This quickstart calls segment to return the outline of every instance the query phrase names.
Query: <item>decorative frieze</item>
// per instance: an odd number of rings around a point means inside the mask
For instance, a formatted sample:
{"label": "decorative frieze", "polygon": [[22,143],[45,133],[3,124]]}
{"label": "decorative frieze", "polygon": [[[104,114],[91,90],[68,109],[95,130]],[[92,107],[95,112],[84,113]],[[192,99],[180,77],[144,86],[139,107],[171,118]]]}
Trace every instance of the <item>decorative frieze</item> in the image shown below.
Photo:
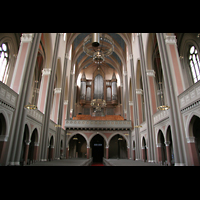
{"label": "decorative frieze", "polygon": [[45,115],[38,110],[27,110],[27,116],[30,117],[41,124],[42,124],[43,115]]}
{"label": "decorative frieze", "polygon": [[8,107],[15,108],[17,101],[18,94],[15,92],[10,88],[6,85],[4,83],[0,82],[0,98],[1,104],[5,106],[7,105]]}
{"label": "decorative frieze", "polygon": [[66,120],[65,123],[65,128],[70,129],[83,129],[81,128],[88,129],[97,129],[95,128],[104,129],[108,129],[119,130],[117,129],[124,130],[128,130],[132,128],[131,121],[129,120],[124,121],[118,120],[111,120],[107,121],[101,120]]}
{"label": "decorative frieze", "polygon": [[185,111],[194,107],[195,106],[199,105],[200,103],[200,82],[198,82],[196,83],[179,95],[179,99],[180,107],[181,111]]}
{"label": "decorative frieze", "polygon": [[169,118],[169,110],[165,110],[167,111],[160,111],[156,112],[153,116],[154,124],[158,124],[157,123],[166,119]]}

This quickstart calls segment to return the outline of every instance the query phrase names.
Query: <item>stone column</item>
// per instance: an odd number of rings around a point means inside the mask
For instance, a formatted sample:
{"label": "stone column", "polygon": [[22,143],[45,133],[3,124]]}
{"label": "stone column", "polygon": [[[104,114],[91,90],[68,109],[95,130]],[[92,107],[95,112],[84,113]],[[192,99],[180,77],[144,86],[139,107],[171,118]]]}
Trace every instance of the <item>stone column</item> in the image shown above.
{"label": "stone column", "polygon": [[[173,79],[174,73],[172,69],[173,68],[177,68],[176,63],[177,59],[175,62],[170,62],[171,60],[171,56],[174,57],[175,50],[174,43],[176,43],[176,41],[174,37],[170,38],[169,37],[165,37],[163,33],[156,33],[158,44],[160,55],[163,73],[164,78],[165,82],[164,81],[166,92],[166,96],[170,107],[169,112],[169,116],[171,127],[173,145],[174,151],[175,165],[184,165],[187,161],[186,151],[185,147],[184,134],[183,135],[184,130],[182,126],[182,117],[180,113],[179,106],[176,89],[177,87],[175,80]],[[179,88],[179,92],[183,91],[182,90],[180,74],[179,74],[177,78],[179,83],[180,83]],[[177,71],[176,71],[177,74],[179,72]],[[172,47],[171,43],[173,43]]]}
{"label": "stone column", "polygon": [[29,145],[31,141],[29,140],[24,142],[26,143],[26,146],[24,156],[24,165],[27,165],[28,154],[29,150]]}
{"label": "stone column", "polygon": [[39,110],[43,113],[45,113],[45,109],[47,94],[49,84],[49,80],[51,72],[51,69],[49,68],[44,68],[42,71],[42,76],[40,88],[38,100],[38,105],[37,103],[38,110]]}
{"label": "stone column", "polygon": [[72,87],[73,74],[73,70],[71,69],[70,73],[70,77],[68,91],[68,99],[67,112],[66,119],[68,119],[69,121],[70,117],[70,113],[71,99],[72,88],[73,86]]}
{"label": "stone column", "polygon": [[37,160],[38,154],[39,143],[38,142],[34,142],[34,146],[33,159],[34,162]]}
{"label": "stone column", "polygon": [[171,166],[171,153],[170,146],[170,142],[168,141],[169,142],[165,142],[166,150],[167,156],[167,160],[168,166]]}
{"label": "stone column", "polygon": [[6,144],[7,146],[8,135],[0,135],[0,165],[3,161],[3,157],[5,152]]}
{"label": "stone column", "polygon": [[51,146],[50,151],[50,160],[53,160],[54,154],[54,146]]}
{"label": "stone column", "polygon": [[[60,126],[61,124],[64,130],[65,128],[64,129],[65,122],[65,117],[62,117],[67,115],[66,114],[65,110],[66,112],[65,106],[66,108],[64,101],[65,91],[66,79],[66,75],[68,59],[68,53],[66,53],[65,56],[63,71],[62,76],[62,81],[60,97],[58,102],[59,106],[58,115],[58,120],[57,122]],[[57,128],[56,139],[56,158],[60,158],[60,139],[61,131],[61,127],[59,127]],[[63,114],[63,109],[64,110],[64,116]],[[64,124],[63,126],[63,122],[64,120]],[[64,141],[64,145],[65,147],[65,143]]]}
{"label": "stone column", "polygon": [[112,85],[111,89],[112,87],[112,104],[117,104],[117,80],[115,74],[116,73],[113,73],[112,80],[111,81]]}
{"label": "stone column", "polygon": [[81,85],[80,100],[80,104],[83,105],[86,103],[86,79],[84,71],[81,78]]}
{"label": "stone column", "polygon": [[156,147],[157,145],[157,153],[158,163],[161,163],[162,161],[162,152],[161,147],[162,149],[162,144],[161,143],[157,143]]}
{"label": "stone column", "polygon": [[151,108],[152,106],[151,110],[152,112],[150,113],[155,114],[157,111],[156,100],[155,96],[156,98],[155,86],[155,82],[154,84],[155,80],[155,71],[153,70],[146,70],[147,78],[148,83],[150,91],[150,96],[149,94],[151,101]]}
{"label": "stone column", "polygon": [[[137,125],[138,125],[138,108],[136,92],[136,86],[135,79],[134,68],[133,55],[131,54],[129,55],[130,63],[131,72],[132,82],[131,80],[132,88],[132,92],[133,108],[132,106],[133,110],[134,122],[134,126]],[[138,160],[140,159],[140,145],[139,130],[138,128],[134,128],[135,132],[135,159]]]}
{"label": "stone column", "polygon": [[121,100],[121,105],[120,103],[121,109],[121,115],[124,119],[125,116],[124,115],[124,107],[123,94],[123,85],[122,82],[120,86]]}
{"label": "stone column", "polygon": [[130,158],[130,149],[131,148],[127,147],[127,156],[129,160]]}
{"label": "stone column", "polygon": [[28,112],[23,107],[28,104],[29,96],[30,94],[33,77],[39,46],[41,35],[41,33],[36,33],[34,34],[23,34],[21,38],[21,42],[18,59],[16,63],[16,68],[13,75],[13,80],[11,84],[11,88],[19,94],[14,116],[13,117],[12,125],[10,130],[9,141],[8,154],[6,162],[10,162],[11,165],[19,165],[23,136],[25,123],[25,119]]}
{"label": "stone column", "polygon": [[145,159],[145,147],[143,145],[142,150],[142,158],[143,162],[147,161]]}
{"label": "stone column", "polygon": [[73,101],[73,112],[72,117],[76,116],[76,101],[77,89],[77,85],[78,84],[74,83],[74,88]]}
{"label": "stone column", "polygon": [[130,116],[129,103],[129,97],[128,84],[127,75],[127,71],[124,71],[124,75],[125,85],[126,91],[125,89],[125,94],[126,106],[127,120],[130,120]]}
{"label": "stone column", "polygon": [[64,125],[65,127],[65,122],[67,110],[68,100],[64,100],[64,107],[63,105],[64,109],[63,107],[63,113],[62,124],[62,128],[65,129]]}
{"label": "stone column", "polygon": [[50,113],[52,101],[52,97],[54,86],[53,86],[55,78],[57,62],[57,58],[59,46],[60,40],[60,35],[58,32],[56,35],[54,49],[52,61],[51,68],[52,72],[50,76],[49,82],[49,86],[48,88],[46,100],[45,111],[44,122],[42,132],[42,142],[41,149],[42,147],[41,154],[41,160],[46,160],[47,150],[46,146],[47,148],[48,137],[49,127]]}
{"label": "stone column", "polygon": [[54,89],[54,93],[53,106],[51,116],[51,120],[52,120],[56,123],[58,123],[58,119],[59,105],[60,107],[59,101],[60,103],[61,89],[63,88],[56,88]]}
{"label": "stone column", "polygon": [[66,159],[70,158],[69,157],[69,149],[70,148],[66,147]]}
{"label": "stone column", "polygon": [[24,83],[23,82],[26,70],[27,69],[25,69],[28,62],[28,57],[32,49],[31,48],[32,41],[34,36],[35,35],[31,33],[29,34],[24,34],[26,33],[22,34],[21,39],[20,47],[18,53],[16,63],[14,69],[13,75],[10,88],[13,89],[16,93],[20,94],[19,93]]}
{"label": "stone column", "polygon": [[149,159],[148,154],[148,147],[146,145],[146,151],[147,161],[147,163]]}
{"label": "stone column", "polygon": [[133,150],[133,160],[135,160],[135,148],[133,148],[132,152]]}
{"label": "stone column", "polygon": [[90,157],[90,148],[91,147],[87,146],[87,159],[91,158]]}
{"label": "stone column", "polygon": [[151,162],[155,161],[155,155],[153,146],[153,121],[152,119],[150,99],[150,93],[149,95],[150,90],[147,78],[147,73],[146,75],[147,70],[146,61],[144,55],[144,49],[143,45],[142,34],[140,33],[138,33],[138,40],[140,56],[141,64],[141,68],[143,83],[144,100],[144,104],[146,112],[147,131],[148,137],[149,156],[149,161]]}
{"label": "stone column", "polygon": [[187,143],[189,150],[189,152],[191,160],[191,164],[194,166],[198,166],[200,165],[198,152],[196,146],[195,141],[195,137],[189,136],[191,137],[187,137]]}
{"label": "stone column", "polygon": [[137,98],[138,108],[138,113],[139,111],[138,116],[139,120],[138,121],[140,125],[143,121],[143,117],[142,106],[143,103],[142,100],[142,96],[143,92],[142,89],[136,89]]}
{"label": "stone column", "polygon": [[109,159],[109,146],[106,146],[106,159]]}

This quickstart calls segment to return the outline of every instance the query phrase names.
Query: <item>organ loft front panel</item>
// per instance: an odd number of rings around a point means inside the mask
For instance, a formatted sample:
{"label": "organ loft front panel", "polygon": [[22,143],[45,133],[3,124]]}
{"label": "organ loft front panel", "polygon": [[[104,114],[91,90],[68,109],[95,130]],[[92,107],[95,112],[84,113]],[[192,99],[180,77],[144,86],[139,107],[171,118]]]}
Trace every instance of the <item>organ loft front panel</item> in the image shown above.
{"label": "organ loft front panel", "polygon": [[[93,72],[88,73],[88,71],[83,69],[79,83],[77,82],[78,87],[77,92],[77,99],[76,104],[77,108],[74,117],[77,115],[103,116],[110,115],[121,115],[120,102],[121,104],[120,99],[119,88],[117,87],[117,83],[118,81],[116,77],[116,71],[112,69],[112,70],[103,69],[103,67],[101,66],[97,66],[93,71]],[[92,107],[92,102],[96,102],[96,107],[94,104]],[[105,71],[107,71],[110,73],[105,73]],[[102,103],[103,101],[104,105],[102,107]]]}

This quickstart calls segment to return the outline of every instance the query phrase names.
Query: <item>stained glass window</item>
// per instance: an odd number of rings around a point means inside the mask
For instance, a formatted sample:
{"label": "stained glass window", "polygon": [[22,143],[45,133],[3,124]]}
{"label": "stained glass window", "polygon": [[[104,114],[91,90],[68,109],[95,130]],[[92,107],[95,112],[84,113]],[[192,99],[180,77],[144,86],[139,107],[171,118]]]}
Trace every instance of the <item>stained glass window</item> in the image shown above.
{"label": "stained glass window", "polygon": [[200,63],[199,59],[198,52],[195,46],[191,46],[189,52],[189,62],[191,71],[193,78],[194,83],[195,83],[200,80]]}
{"label": "stained glass window", "polygon": [[9,70],[9,52],[8,45],[6,43],[2,43],[0,47],[0,81],[1,81],[6,84],[8,78]]}

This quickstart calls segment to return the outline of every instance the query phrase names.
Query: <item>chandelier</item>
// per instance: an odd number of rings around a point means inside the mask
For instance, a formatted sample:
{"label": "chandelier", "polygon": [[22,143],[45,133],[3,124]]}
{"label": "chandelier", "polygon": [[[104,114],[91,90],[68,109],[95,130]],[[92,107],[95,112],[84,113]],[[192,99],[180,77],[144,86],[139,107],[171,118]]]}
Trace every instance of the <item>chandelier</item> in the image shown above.
{"label": "chandelier", "polygon": [[161,111],[165,111],[169,109],[170,107],[166,105],[164,105],[164,101],[162,87],[161,88],[162,82],[160,82],[158,83],[160,88],[161,94],[161,103],[162,105],[156,108]]}
{"label": "chandelier", "polygon": [[114,50],[114,43],[112,39],[108,34],[102,33],[93,33],[89,35],[84,39],[83,47],[83,51],[90,57],[92,57],[94,62],[98,64],[102,63],[106,57],[110,56],[112,54]]}
{"label": "chandelier", "polygon": [[95,107],[95,111],[99,112],[102,110],[100,109],[106,107],[106,105],[107,105],[105,100],[99,99],[93,99],[90,104],[94,109]]}

